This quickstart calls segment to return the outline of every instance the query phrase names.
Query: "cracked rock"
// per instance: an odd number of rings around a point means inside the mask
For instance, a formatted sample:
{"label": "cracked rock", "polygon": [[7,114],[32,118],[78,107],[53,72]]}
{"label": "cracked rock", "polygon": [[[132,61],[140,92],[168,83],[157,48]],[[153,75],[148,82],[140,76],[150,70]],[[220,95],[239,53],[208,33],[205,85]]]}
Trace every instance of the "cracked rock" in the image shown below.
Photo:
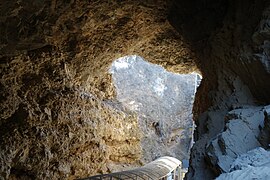
{"label": "cracked rock", "polygon": [[257,138],[259,135],[260,131],[259,127],[263,125],[264,116],[262,107],[248,107],[246,108],[233,110],[228,113],[229,119],[225,127],[225,131],[217,135],[209,144],[207,148],[207,157],[209,158],[210,162],[214,167],[218,167],[220,172],[229,172],[231,166],[234,160],[240,155],[249,151],[250,150],[260,146],[260,144]]}

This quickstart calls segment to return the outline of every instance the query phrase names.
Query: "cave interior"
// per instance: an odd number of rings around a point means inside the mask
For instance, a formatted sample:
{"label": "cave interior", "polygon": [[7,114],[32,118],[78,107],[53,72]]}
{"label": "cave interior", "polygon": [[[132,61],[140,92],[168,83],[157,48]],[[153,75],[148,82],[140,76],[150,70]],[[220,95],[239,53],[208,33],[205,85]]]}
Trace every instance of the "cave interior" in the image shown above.
{"label": "cave interior", "polygon": [[[194,143],[189,153],[189,166],[185,179],[270,179],[269,153],[270,133],[270,2],[266,0],[144,0],[107,1],[93,0],[88,1],[68,0],[10,1],[0,0],[0,143],[0,179],[72,179],[88,177],[93,175],[109,173],[142,166],[158,156],[145,156],[146,146],[142,145],[146,136],[142,129],[138,114],[124,108],[117,98],[117,91],[109,69],[115,60],[130,55],[139,55],[150,63],[155,64],[171,73],[186,74],[193,72],[199,73],[203,78],[195,96],[192,112],[193,121],[196,126],[193,136]],[[175,147],[174,151],[180,153],[181,147]],[[152,124],[157,131],[159,124]],[[147,142],[157,145],[155,140]],[[172,81],[170,85],[180,85]],[[161,132],[154,135],[159,137]]]}

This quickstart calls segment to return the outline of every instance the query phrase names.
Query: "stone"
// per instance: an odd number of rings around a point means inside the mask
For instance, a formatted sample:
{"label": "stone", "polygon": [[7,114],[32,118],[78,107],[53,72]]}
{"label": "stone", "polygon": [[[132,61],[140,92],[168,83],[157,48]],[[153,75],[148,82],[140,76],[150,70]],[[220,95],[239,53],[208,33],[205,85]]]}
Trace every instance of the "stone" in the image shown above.
{"label": "stone", "polygon": [[225,126],[225,130],[221,133],[217,135],[218,136],[211,141],[206,151],[209,159],[213,166],[217,166],[220,168],[220,172],[229,172],[231,166],[233,161],[240,155],[249,151],[250,150],[260,146],[260,144],[257,139],[260,132],[259,127],[262,126],[264,118],[263,111],[263,107],[254,107],[250,106],[245,108],[237,109],[228,112],[228,120]]}
{"label": "stone", "polygon": [[266,151],[266,150],[260,147],[248,151],[247,153],[242,154],[236,158],[232,164],[229,172],[221,174],[217,179],[218,180],[226,180],[228,179],[237,180],[248,179],[246,180],[257,179],[261,179],[266,180],[270,178],[270,173],[269,175],[270,169],[270,151]]}
{"label": "stone", "polygon": [[270,149],[270,107],[269,105],[264,107],[264,115],[265,115],[263,127],[262,125],[261,128],[260,133],[258,138],[260,143],[261,143],[264,148],[269,149]]}
{"label": "stone", "polygon": [[227,179],[234,180],[244,180],[242,179],[248,180],[252,180],[257,179],[266,180],[270,179],[270,174],[269,176],[270,168],[269,166],[264,166],[262,167],[248,167],[242,170],[239,170],[228,173],[222,174],[217,178],[215,179],[218,180],[229,180]]}
{"label": "stone", "polygon": [[43,1],[1,1],[0,5],[0,26],[0,137],[0,179],[77,179],[100,173],[111,172],[138,166],[142,164],[139,160],[141,156],[141,133],[138,128],[138,118],[124,110],[120,103],[115,100],[115,90],[108,70],[111,64],[115,59],[130,54],[139,54],[153,63],[161,65],[174,72],[187,73],[198,69],[195,64],[194,55],[182,38],[166,20],[168,3],[167,1],[97,1],[57,1],[53,0]]}

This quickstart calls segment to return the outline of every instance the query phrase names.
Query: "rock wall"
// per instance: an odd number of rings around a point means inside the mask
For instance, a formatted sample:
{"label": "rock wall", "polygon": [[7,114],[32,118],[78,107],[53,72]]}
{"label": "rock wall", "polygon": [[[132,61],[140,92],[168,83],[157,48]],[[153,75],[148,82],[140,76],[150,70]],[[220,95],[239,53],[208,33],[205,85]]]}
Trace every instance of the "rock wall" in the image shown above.
{"label": "rock wall", "polygon": [[[151,0],[130,1],[59,1],[53,0],[45,1],[10,1],[0,0],[0,64],[1,70],[0,93],[1,109],[0,130],[0,177],[4,179],[13,178],[43,179],[76,178],[111,171],[115,168],[129,164],[140,165],[139,158],[141,154],[140,133],[137,127],[137,118],[127,112],[119,111],[118,104],[114,100],[115,93],[108,70],[112,61],[125,55],[137,54],[152,62],[163,66],[168,70],[180,73],[191,72],[199,68],[203,76],[203,80],[196,97],[194,111],[197,128],[195,134],[196,142],[192,150],[188,179],[212,179],[227,169],[216,160],[227,152],[224,135],[235,125],[249,128],[243,121],[230,117],[230,112],[236,109],[244,112],[248,106],[254,112],[270,103],[269,58],[270,54],[269,35],[270,18],[269,1],[265,0],[254,1],[250,0],[203,0],[191,1],[187,0],[157,1]],[[264,117],[263,127],[254,136],[260,140],[253,145],[266,147],[269,143],[269,118]],[[166,19],[168,14],[171,23],[179,33],[174,30]],[[263,116],[257,118],[261,123]],[[168,6],[172,7],[168,13]],[[123,127],[133,127],[129,129]]]}
{"label": "rock wall", "polygon": [[[247,132],[251,130],[243,124],[246,118],[228,118],[232,110],[239,111],[245,111],[246,106],[252,106],[249,112],[256,111],[262,105],[266,105],[270,103],[270,78],[269,69],[270,55],[269,36],[270,30],[269,26],[270,20],[269,5],[268,1],[239,1],[221,0],[180,1],[175,0],[170,12],[169,18],[172,25],[184,36],[186,41],[195,52],[198,58],[197,63],[203,75],[203,80],[197,94],[194,106],[195,119],[197,126],[195,133],[195,144],[192,149],[189,171],[186,178],[189,179],[211,179],[226,171],[232,164],[234,157],[228,161],[227,155],[231,153],[235,156],[248,151],[257,146],[265,146],[270,143],[268,137],[258,143],[259,134],[266,134],[265,131],[261,132],[258,124],[254,127],[257,133]],[[235,135],[240,135],[242,131],[247,131],[246,136],[242,137],[240,141],[232,146],[230,143],[238,139],[231,137],[234,128],[240,128]],[[255,118],[256,124],[264,121],[263,111],[261,111],[261,115]],[[267,129],[267,120],[265,120],[265,129]],[[225,139],[233,139],[226,141]],[[252,139],[247,137],[252,136]]]}
{"label": "rock wall", "polygon": [[0,0],[0,77],[0,179],[73,179],[118,170],[126,166],[140,166],[142,162],[138,162],[142,153],[140,144],[141,136],[136,117],[132,114],[120,110],[118,103],[114,101],[114,89],[108,70],[114,60],[125,55],[134,54],[139,54],[151,62],[162,65],[169,70],[177,72],[190,72],[196,70],[193,53],[166,19],[167,13],[168,1],[143,1],[116,1],[79,1],[73,0],[61,1],[53,0],[29,1],[12,1]]}
{"label": "rock wall", "polygon": [[270,169],[270,160],[269,162],[270,151],[266,151],[265,149],[261,148],[257,148],[239,156],[232,165],[231,170],[232,168],[232,172],[221,174],[217,179],[217,180],[236,179],[234,180],[249,179],[269,179],[270,177],[269,173]]}

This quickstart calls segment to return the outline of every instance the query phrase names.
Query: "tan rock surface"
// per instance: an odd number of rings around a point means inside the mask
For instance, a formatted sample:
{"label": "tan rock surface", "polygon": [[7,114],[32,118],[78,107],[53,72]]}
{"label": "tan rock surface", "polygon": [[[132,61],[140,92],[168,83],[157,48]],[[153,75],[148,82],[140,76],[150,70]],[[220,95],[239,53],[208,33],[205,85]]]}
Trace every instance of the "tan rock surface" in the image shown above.
{"label": "tan rock surface", "polygon": [[[130,54],[137,54],[154,63],[162,65],[172,72],[190,72],[196,70],[193,54],[182,40],[181,36],[171,27],[166,19],[168,2],[164,1],[69,1],[62,2],[54,0],[48,1],[6,1],[2,0],[0,4],[1,13],[0,18],[1,27],[0,32],[0,60],[1,64],[0,99],[0,177],[6,179],[60,179],[84,177],[98,173],[110,172],[128,165],[138,166],[141,153],[140,140],[140,132],[135,116],[118,108],[117,102],[113,102],[114,91],[108,71],[109,66],[116,58]],[[110,98],[113,103],[108,103]]]}

